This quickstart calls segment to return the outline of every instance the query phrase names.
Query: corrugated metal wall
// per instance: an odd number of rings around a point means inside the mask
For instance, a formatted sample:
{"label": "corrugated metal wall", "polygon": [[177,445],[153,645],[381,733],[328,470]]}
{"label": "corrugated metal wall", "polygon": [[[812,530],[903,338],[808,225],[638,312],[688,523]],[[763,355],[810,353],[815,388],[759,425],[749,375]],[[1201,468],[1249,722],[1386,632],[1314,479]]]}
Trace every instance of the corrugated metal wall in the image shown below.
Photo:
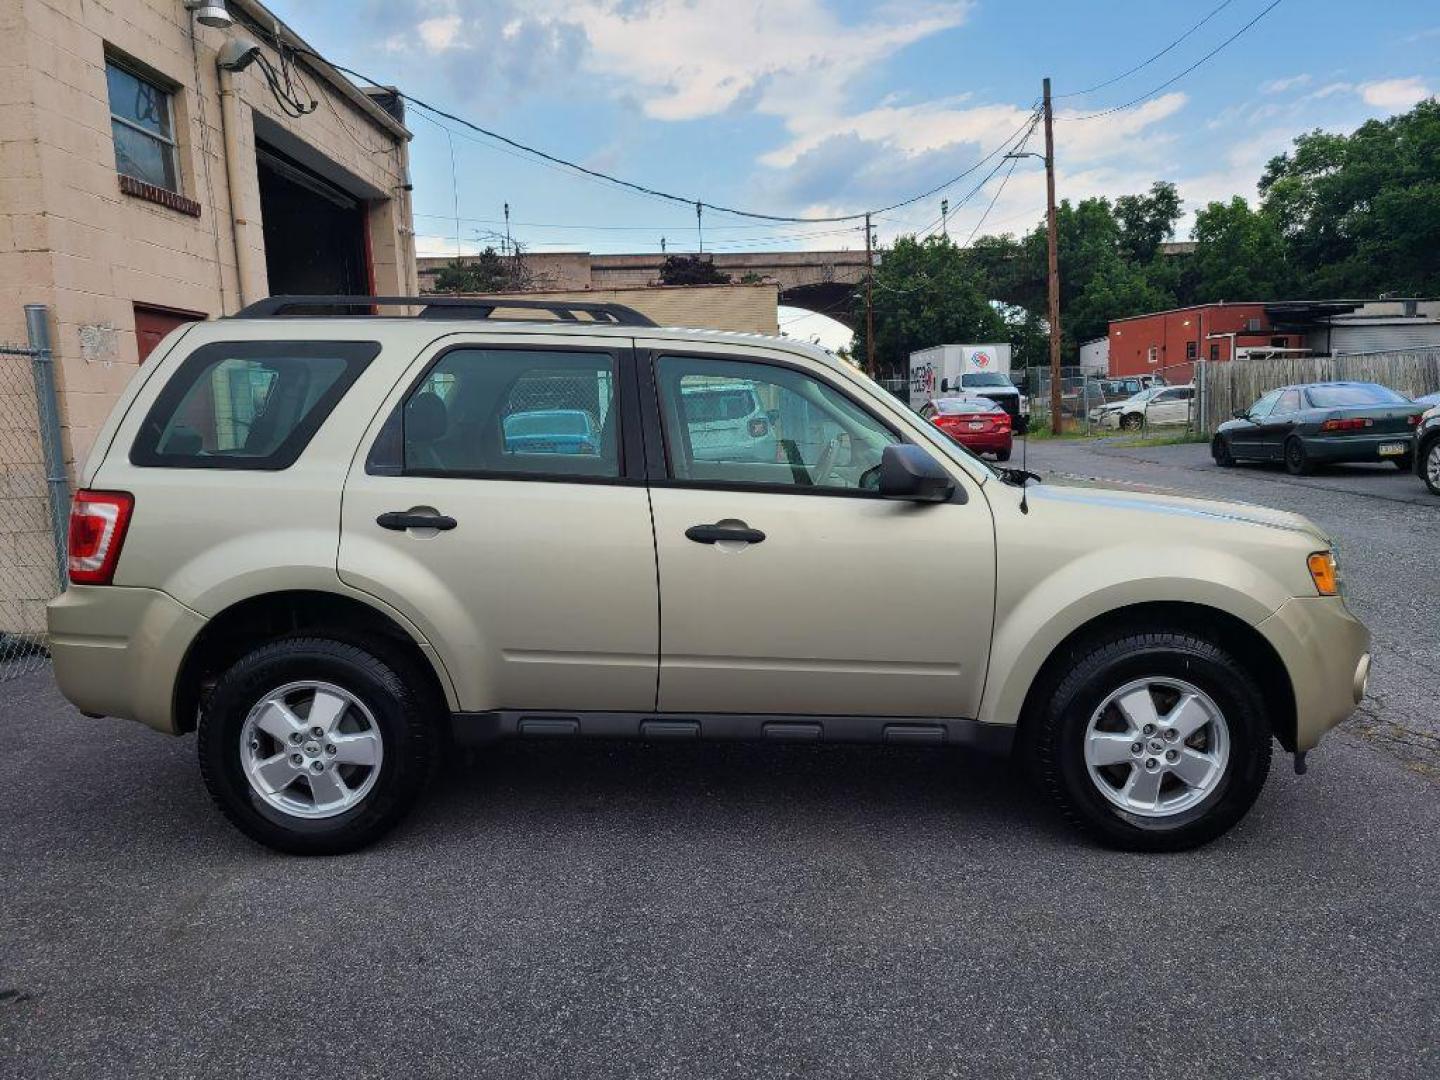
{"label": "corrugated metal wall", "polygon": [[1405,324],[1388,323],[1376,325],[1345,324],[1333,326],[1330,332],[1331,352],[1335,355],[1345,355],[1440,347],[1440,323],[1417,321]]}

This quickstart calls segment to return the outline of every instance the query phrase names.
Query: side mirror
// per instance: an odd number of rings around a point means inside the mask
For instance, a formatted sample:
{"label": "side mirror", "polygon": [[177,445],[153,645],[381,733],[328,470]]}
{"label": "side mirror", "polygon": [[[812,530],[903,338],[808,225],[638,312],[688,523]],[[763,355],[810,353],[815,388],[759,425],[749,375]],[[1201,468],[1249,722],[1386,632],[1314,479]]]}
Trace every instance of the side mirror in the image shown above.
{"label": "side mirror", "polygon": [[1249,411],[1245,409],[1235,409],[1232,414],[1233,418],[1238,419],[1249,419]]}
{"label": "side mirror", "polygon": [[884,498],[921,502],[944,502],[951,498],[956,486],[948,473],[920,447],[906,444],[892,444],[883,448],[878,491]]}
{"label": "side mirror", "polygon": [[941,379],[940,390],[942,392],[949,392],[951,388],[950,383],[948,379]]}

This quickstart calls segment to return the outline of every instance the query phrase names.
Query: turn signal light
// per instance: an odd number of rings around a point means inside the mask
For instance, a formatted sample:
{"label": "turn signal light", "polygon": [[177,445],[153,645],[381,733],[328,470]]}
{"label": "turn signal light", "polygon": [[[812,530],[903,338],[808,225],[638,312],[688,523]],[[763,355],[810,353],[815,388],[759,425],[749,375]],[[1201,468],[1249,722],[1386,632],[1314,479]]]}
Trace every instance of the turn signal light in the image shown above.
{"label": "turn signal light", "polygon": [[1339,579],[1337,563],[1332,551],[1312,553],[1308,558],[1307,563],[1311,577],[1319,594],[1323,596],[1333,596],[1339,593]]}
{"label": "turn signal light", "polygon": [[106,585],[111,583],[134,505],[133,495],[125,492],[82,490],[76,493],[71,505],[68,530],[67,563],[69,581],[73,584]]}

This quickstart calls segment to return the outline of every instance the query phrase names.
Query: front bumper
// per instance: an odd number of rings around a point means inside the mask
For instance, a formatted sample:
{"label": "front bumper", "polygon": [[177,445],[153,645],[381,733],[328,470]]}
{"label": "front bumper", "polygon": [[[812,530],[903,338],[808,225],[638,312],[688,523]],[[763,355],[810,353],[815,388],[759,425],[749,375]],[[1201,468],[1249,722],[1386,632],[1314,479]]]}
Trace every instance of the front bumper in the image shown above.
{"label": "front bumper", "polygon": [[1364,696],[1370,668],[1370,632],[1352,615],[1341,597],[1291,598],[1256,628],[1276,650],[1289,674],[1296,705],[1295,750],[1306,751],[1315,747],[1325,733],[1349,717]]}
{"label": "front bumper", "polygon": [[173,712],[173,693],[178,672],[189,647],[207,620],[159,590],[132,587],[72,585],[46,607],[54,675],[63,695],[83,712],[135,720],[168,734],[179,731]]}

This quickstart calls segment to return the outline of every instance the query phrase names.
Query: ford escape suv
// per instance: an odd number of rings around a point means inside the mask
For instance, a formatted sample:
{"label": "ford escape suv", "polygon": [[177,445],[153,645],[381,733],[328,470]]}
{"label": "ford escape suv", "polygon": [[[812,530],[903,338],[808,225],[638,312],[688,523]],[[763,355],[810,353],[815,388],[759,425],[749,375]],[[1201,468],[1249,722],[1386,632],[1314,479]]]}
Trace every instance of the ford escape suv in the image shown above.
{"label": "ford escape suv", "polygon": [[63,693],[85,713],[129,718],[174,736],[195,732],[202,775],[220,809],[251,838],[289,852],[354,850],[389,829],[414,802],[449,740],[515,738],[763,739],[1009,747],[1072,821],[1106,844],[1145,851],[1190,847],[1218,836],[1247,812],[1267,777],[1274,739],[1297,760],[1355,708],[1367,685],[1369,634],[1344,605],[1331,542],[1301,516],[1235,504],[1028,483],[1030,474],[986,466],[855,370],[814,346],[761,336],[659,328],[622,306],[544,301],[273,298],[230,318],[177,328],[137,374],[98,437],[71,511],[68,588],[48,609],[55,673]]}

